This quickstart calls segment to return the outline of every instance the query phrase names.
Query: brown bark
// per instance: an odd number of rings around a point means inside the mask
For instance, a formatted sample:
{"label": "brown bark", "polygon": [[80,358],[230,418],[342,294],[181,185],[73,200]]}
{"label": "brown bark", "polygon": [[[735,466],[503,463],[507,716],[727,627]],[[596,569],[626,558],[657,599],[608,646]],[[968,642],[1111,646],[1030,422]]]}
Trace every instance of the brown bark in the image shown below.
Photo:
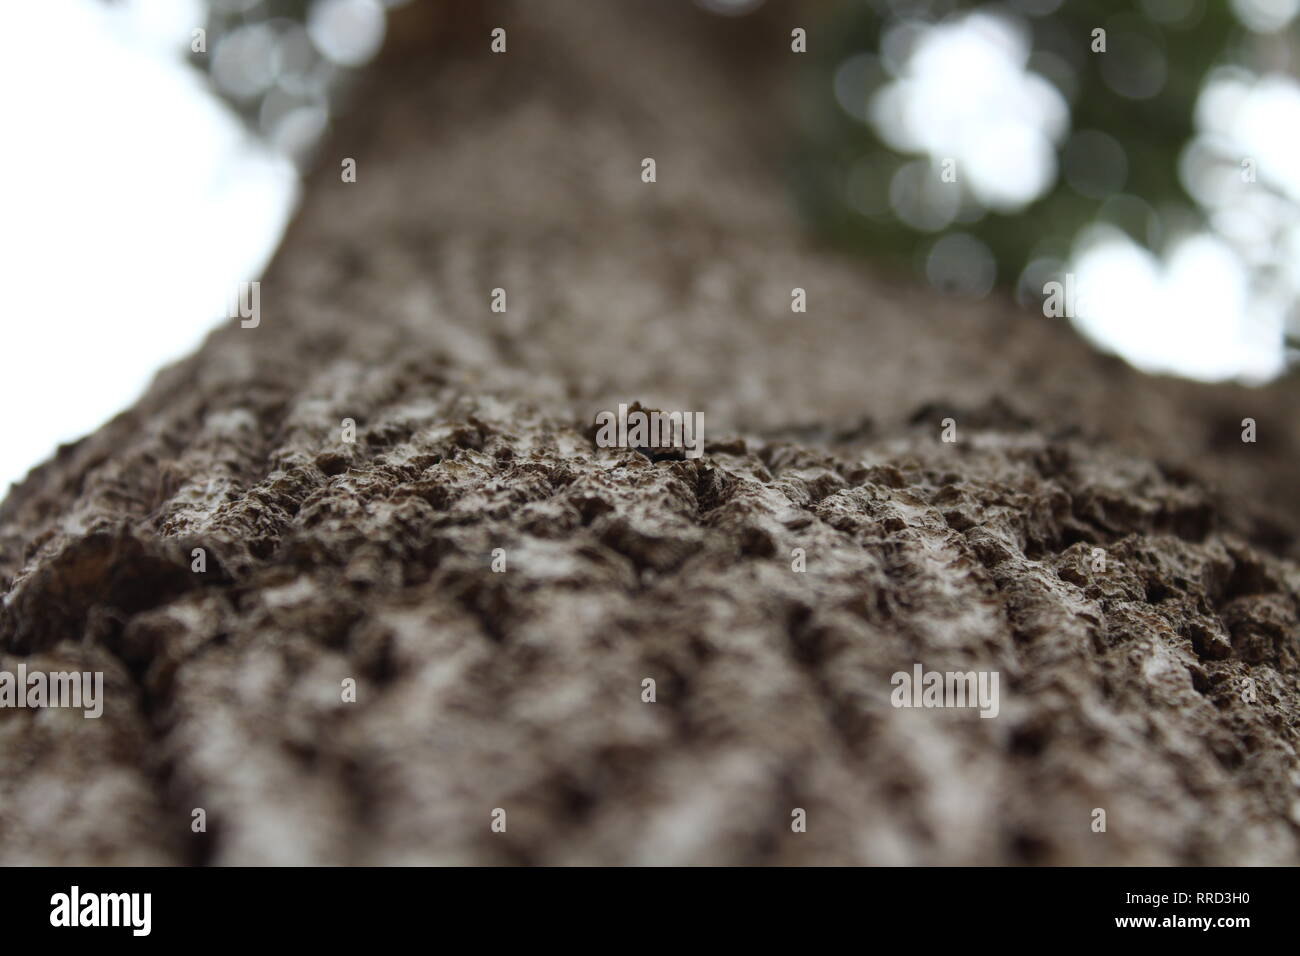
{"label": "brown bark", "polygon": [[[1146,377],[1089,350],[1067,327],[996,302],[955,304],[810,243],[788,209],[780,176],[789,25],[780,9],[752,21],[724,21],[669,5],[546,3],[489,13],[509,34],[509,54],[490,56],[485,35],[467,39],[459,57],[387,57],[326,150],[303,209],[262,287],[262,325],[219,328],[196,355],[161,373],[140,403],[35,471],[0,506],[0,669],[104,669],[109,694],[104,716],[0,709],[0,862],[444,862],[1261,863],[1299,861],[1297,628],[1295,379],[1254,390]],[[703,459],[658,458],[592,444],[593,413],[629,402],[704,412],[709,446]],[[890,675],[920,662],[930,670],[998,670],[1002,679],[1001,715],[891,708]],[[338,182],[341,157],[357,158],[358,183]],[[794,286],[808,290],[808,314],[788,310]],[[492,288],[507,289],[509,312],[488,311]],[[1258,443],[1240,442],[1242,418],[1258,420]],[[639,180],[644,156],[657,159],[658,183]],[[207,549],[207,573],[189,570],[194,547]],[[807,810],[807,833],[791,833],[792,809]],[[957,420],[958,442],[939,441],[945,417]],[[1107,833],[1091,832],[1092,809],[1107,810]],[[208,812],[208,833],[189,830],[196,807]],[[493,808],[508,811],[506,833],[490,831]],[[357,421],[356,444],[341,441],[342,419]],[[508,571],[491,571],[492,549],[505,548]],[[347,677],[359,683],[356,703],[339,699]],[[640,699],[645,677],[657,680],[657,702]],[[807,573],[791,571],[793,549],[807,552]]]}

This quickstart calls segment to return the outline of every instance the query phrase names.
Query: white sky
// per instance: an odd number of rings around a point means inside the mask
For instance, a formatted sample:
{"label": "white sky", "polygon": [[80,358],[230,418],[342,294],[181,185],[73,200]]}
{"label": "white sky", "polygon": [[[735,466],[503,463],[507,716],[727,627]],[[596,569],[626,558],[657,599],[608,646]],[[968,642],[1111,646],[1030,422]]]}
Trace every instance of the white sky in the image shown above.
{"label": "white sky", "polygon": [[184,61],[193,29],[203,23],[200,3],[189,0],[135,0],[114,6],[85,0],[43,0],[5,5],[0,40],[0,267],[4,309],[0,324],[0,403],[5,425],[0,450],[0,495],[62,442],[77,439],[130,405],[160,366],[191,351],[219,320],[239,282],[257,278],[277,243],[296,195],[296,175],[290,163],[263,149]]}
{"label": "white sky", "polygon": [[1039,74],[1025,70],[1030,51],[1028,32],[1015,30],[1005,18],[977,11],[963,18],[929,26],[905,20],[892,27],[882,43],[886,61],[902,75],[879,91],[871,103],[872,120],[886,141],[899,152],[925,152],[935,157],[956,159],[981,205],[1001,211],[1015,212],[1047,191],[1056,179],[1056,147],[1069,128],[1069,107],[1054,86]]}

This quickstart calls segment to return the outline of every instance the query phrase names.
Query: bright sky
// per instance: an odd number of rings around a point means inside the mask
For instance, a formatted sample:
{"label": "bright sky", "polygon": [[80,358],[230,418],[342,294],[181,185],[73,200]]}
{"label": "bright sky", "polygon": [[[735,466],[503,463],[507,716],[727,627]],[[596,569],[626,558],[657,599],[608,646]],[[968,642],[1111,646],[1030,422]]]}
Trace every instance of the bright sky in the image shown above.
{"label": "bright sky", "polygon": [[159,367],[190,352],[222,317],[239,282],[256,278],[273,252],[296,196],[296,174],[291,164],[261,147],[182,59],[203,16],[198,0],[132,0],[114,5],[78,0],[5,4],[0,32],[0,221],[0,275],[4,288],[4,314],[0,322],[0,402],[5,424],[0,450],[0,494],[64,441],[76,440],[131,404]]}

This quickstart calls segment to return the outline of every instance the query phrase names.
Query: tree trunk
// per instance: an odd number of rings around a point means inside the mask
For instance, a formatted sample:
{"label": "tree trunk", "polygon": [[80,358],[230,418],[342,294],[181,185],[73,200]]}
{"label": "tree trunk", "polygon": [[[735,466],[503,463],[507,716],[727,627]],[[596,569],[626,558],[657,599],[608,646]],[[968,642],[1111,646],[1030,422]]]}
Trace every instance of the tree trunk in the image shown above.
{"label": "tree trunk", "polygon": [[[162,372],[139,404],[34,471],[0,507],[0,669],[105,671],[103,718],[68,710],[0,710],[0,863],[1300,863],[1297,656],[1297,382],[1291,378],[1257,390],[1146,377],[1092,351],[1066,326],[997,301],[958,304],[810,243],[789,210],[780,165],[791,146],[789,7],[736,21],[661,3],[551,3],[500,7],[437,54],[413,52],[414,12],[325,149],[302,210],[261,288],[261,325],[220,327],[196,355]],[[646,407],[704,412],[708,448],[702,459],[596,447],[594,414],[639,401]],[[1000,712],[892,707],[892,674],[997,671]],[[508,53],[489,53],[487,30],[508,30]],[[357,182],[340,182],[342,158],[357,159]],[[792,288],[807,290],[807,313],[791,313]],[[1257,420],[1258,442],[1241,441],[1242,418]],[[507,312],[490,311],[493,288],[506,290]],[[656,159],[657,182],[641,181],[644,157]]]}

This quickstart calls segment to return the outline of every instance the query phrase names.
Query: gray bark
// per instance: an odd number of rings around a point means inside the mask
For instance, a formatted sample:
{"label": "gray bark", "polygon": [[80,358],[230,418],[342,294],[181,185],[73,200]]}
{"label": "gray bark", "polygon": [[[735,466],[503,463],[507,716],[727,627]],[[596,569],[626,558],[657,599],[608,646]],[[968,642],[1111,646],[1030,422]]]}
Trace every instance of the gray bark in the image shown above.
{"label": "gray bark", "polygon": [[[1066,326],[994,301],[957,304],[814,244],[789,210],[779,162],[789,143],[787,14],[726,22],[670,5],[546,3],[491,10],[486,21],[509,29],[509,54],[489,55],[485,30],[457,36],[454,50],[386,57],[325,150],[305,205],[263,285],[260,327],[222,326],[194,356],[162,372],[141,402],[36,470],[0,506],[0,668],[105,671],[106,714],[0,709],[0,863],[1294,863],[1300,860],[1295,496],[1300,445],[1294,377],[1257,390],[1146,377],[1092,351]],[[594,446],[593,414],[634,402],[705,412],[707,454],[697,461]],[[930,670],[998,670],[1001,714],[892,708],[890,676],[920,663]],[[339,182],[340,158],[357,158],[358,183]],[[794,286],[808,290],[808,313],[789,312]],[[494,287],[507,289],[508,313],[488,311]],[[657,159],[658,182],[640,182],[645,156]],[[1257,443],[1239,440],[1244,417],[1258,421]],[[191,572],[192,549],[206,549],[207,572]],[[946,417],[957,421],[958,442],[939,440]],[[191,832],[193,809],[207,811],[207,833]],[[793,809],[807,811],[807,833],[791,832]],[[1093,809],[1107,810],[1107,832],[1092,832]],[[357,421],[357,442],[342,441],[342,419]],[[657,681],[657,701],[642,702],[642,679]],[[506,833],[491,831],[493,809],[507,811]],[[505,548],[508,571],[491,570],[493,549]]]}

